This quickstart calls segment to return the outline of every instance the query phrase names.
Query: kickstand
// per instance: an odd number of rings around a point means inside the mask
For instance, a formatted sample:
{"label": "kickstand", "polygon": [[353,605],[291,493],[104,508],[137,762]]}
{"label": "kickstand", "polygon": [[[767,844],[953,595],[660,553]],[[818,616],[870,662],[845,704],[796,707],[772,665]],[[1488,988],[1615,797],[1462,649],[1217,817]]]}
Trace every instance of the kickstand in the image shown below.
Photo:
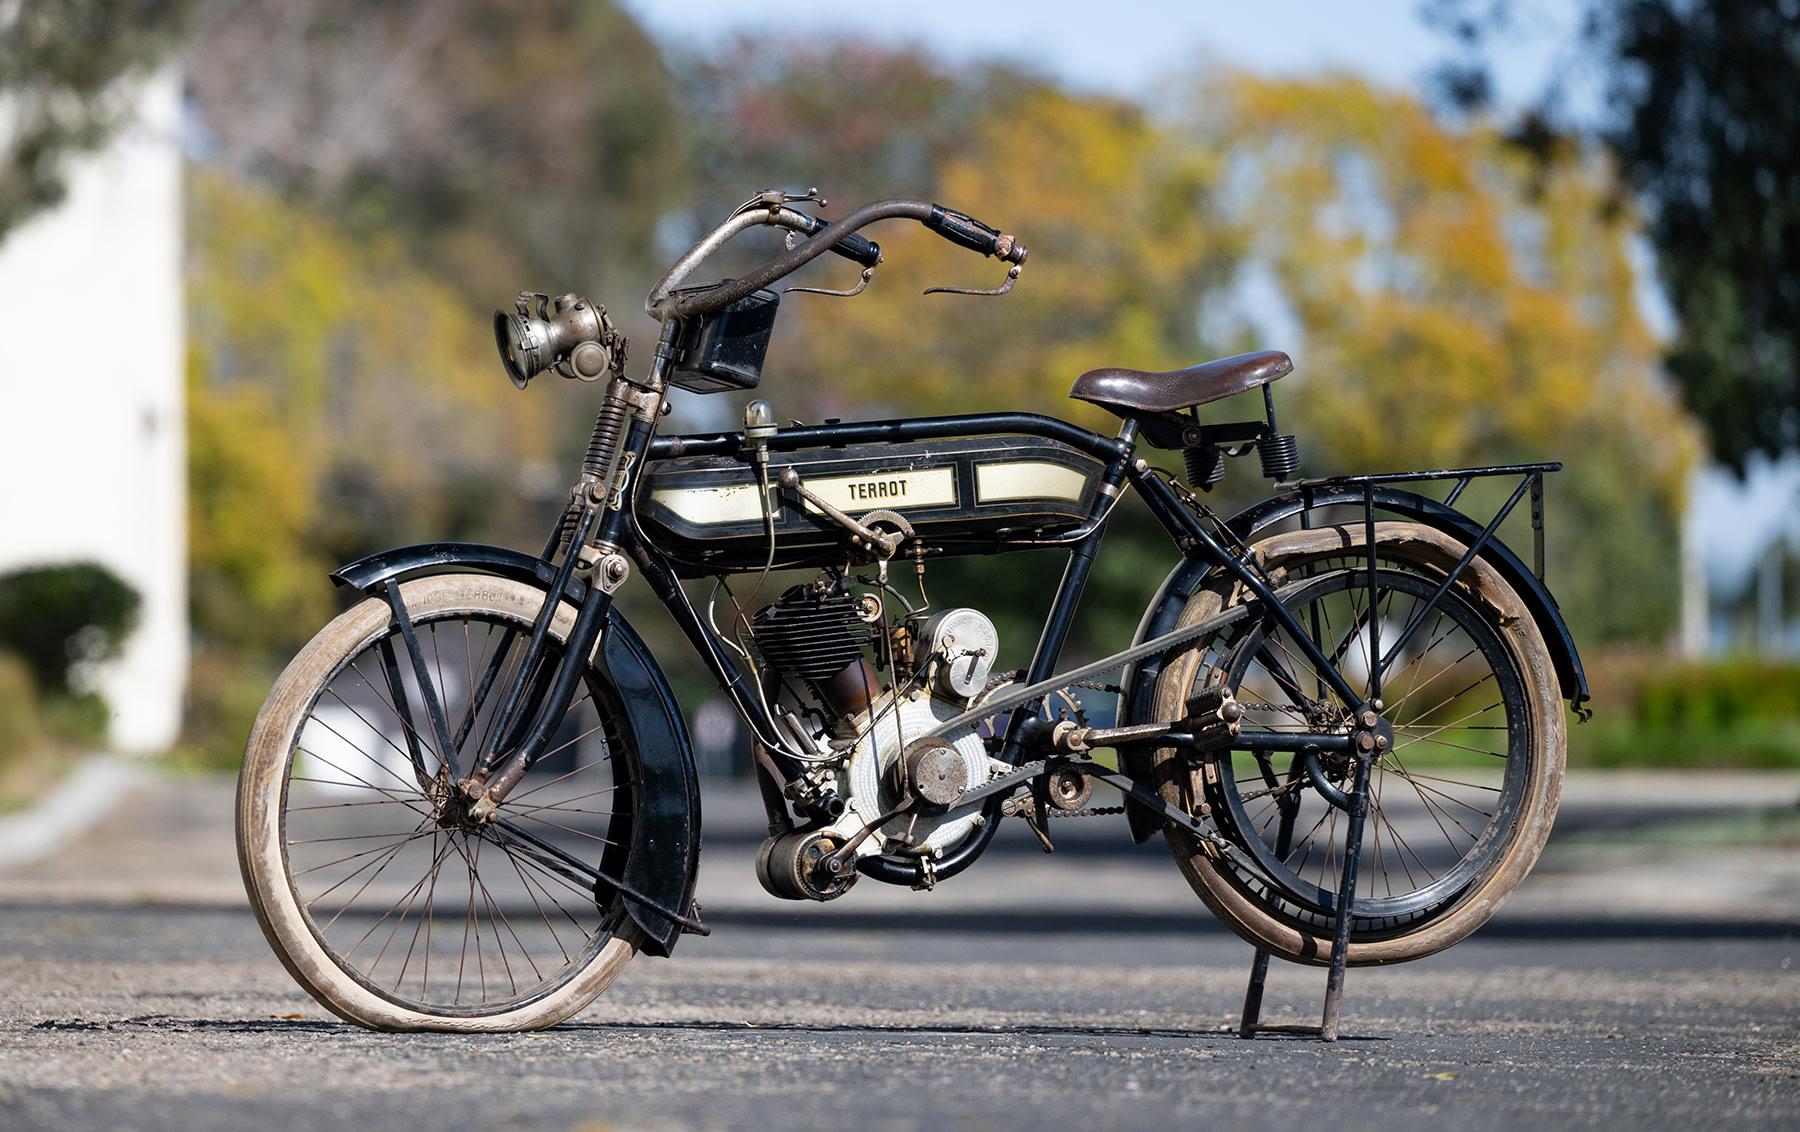
{"label": "kickstand", "polygon": [[[1258,1033],[1280,1033],[1316,1035],[1324,1042],[1337,1041],[1345,978],[1349,932],[1363,829],[1367,813],[1371,761],[1366,757],[1355,758],[1354,788],[1350,796],[1349,818],[1326,991],[1320,1025],[1260,1023],[1260,1014],[1271,953],[1258,948],[1255,952],[1238,1033],[1241,1038],[1250,1039]],[[1290,793],[1281,797],[1276,850],[1277,859],[1284,859],[1290,846],[1294,816],[1299,800]]]}

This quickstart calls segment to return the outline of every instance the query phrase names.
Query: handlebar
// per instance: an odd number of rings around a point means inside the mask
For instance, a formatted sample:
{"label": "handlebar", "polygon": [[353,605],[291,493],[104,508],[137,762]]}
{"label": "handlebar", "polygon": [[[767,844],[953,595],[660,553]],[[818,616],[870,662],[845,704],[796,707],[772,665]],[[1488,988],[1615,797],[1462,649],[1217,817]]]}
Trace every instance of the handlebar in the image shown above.
{"label": "handlebar", "polygon": [[[894,199],[865,204],[831,224],[783,206],[740,211],[713,230],[672,265],[646,299],[646,313],[659,321],[681,321],[711,314],[779,280],[829,250],[872,268],[880,259],[880,246],[857,235],[858,230],[881,219],[911,218],[959,246],[1014,264],[1015,270],[1025,262],[1029,250],[1013,238],[965,214],[918,200]],[[704,290],[676,293],[676,288],[707,256],[745,229],[767,223],[807,234],[810,238],[741,277]]]}

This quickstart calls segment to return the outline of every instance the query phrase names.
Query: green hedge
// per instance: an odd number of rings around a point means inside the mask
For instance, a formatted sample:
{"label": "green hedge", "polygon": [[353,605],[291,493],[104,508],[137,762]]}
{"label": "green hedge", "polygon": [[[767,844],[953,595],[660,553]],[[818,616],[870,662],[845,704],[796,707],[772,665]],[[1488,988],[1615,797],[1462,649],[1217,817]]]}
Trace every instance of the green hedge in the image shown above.
{"label": "green hedge", "polygon": [[1610,766],[1644,765],[1690,767],[1800,768],[1800,665],[1742,660],[1709,665],[1689,665],[1660,669],[1644,676],[1625,703],[1598,705],[1594,722],[1570,729],[1570,760],[1573,765]]}
{"label": "green hedge", "polygon": [[52,695],[70,692],[70,668],[77,662],[102,660],[115,656],[136,622],[142,599],[135,589],[104,567],[94,563],[79,562],[28,568],[0,575],[0,646],[16,652],[30,668],[40,690]]}

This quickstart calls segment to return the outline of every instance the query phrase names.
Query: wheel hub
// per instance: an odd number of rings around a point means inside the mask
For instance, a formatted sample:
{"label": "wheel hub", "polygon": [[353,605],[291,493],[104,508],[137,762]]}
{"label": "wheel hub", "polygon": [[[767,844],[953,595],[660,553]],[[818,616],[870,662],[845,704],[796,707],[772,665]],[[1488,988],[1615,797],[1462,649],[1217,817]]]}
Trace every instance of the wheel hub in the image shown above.
{"label": "wheel hub", "polygon": [[438,826],[447,829],[459,829],[468,833],[476,833],[484,823],[473,814],[469,799],[463,790],[449,780],[441,770],[428,787],[426,793],[433,807],[433,814]]}

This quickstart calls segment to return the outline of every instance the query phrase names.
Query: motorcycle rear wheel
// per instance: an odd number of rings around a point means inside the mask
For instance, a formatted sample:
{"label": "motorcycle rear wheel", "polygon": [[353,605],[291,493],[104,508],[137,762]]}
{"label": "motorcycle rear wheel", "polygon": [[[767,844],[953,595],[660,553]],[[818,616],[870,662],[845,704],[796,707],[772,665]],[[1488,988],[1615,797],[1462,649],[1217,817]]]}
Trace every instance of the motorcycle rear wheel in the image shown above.
{"label": "motorcycle rear wheel", "polygon": [[[1350,965],[1392,964],[1429,955],[1464,939],[1489,918],[1534,865],[1555,816],[1563,776],[1565,733],[1558,684],[1547,648],[1520,600],[1490,567],[1476,561],[1390,671],[1384,690],[1396,745],[1374,764],[1347,958]],[[1240,852],[1229,856],[1173,825],[1164,833],[1179,866],[1203,902],[1241,937],[1272,954],[1301,964],[1329,963],[1347,817],[1316,790],[1297,755],[1249,755],[1243,751],[1199,758],[1169,748],[1156,753],[1158,787],[1169,803],[1206,814]],[[1247,741],[1259,730],[1312,730],[1341,709],[1271,621],[1240,623],[1174,659],[1158,679],[1158,718],[1178,718],[1188,695],[1206,684],[1225,683],[1248,709],[1242,726]],[[1357,526],[1281,534],[1258,544],[1266,570],[1285,570],[1287,583],[1304,580],[1294,599],[1296,616],[1353,670],[1370,637],[1359,617],[1367,602],[1363,531]],[[1412,523],[1377,524],[1378,576],[1384,611],[1392,620],[1380,636],[1391,641],[1411,610],[1419,610],[1464,551],[1453,539]],[[1218,612],[1238,595],[1222,582],[1194,593],[1181,621],[1192,624]],[[1296,807],[1289,844],[1278,843],[1282,803]],[[1321,771],[1347,791],[1347,767],[1325,761]],[[1276,668],[1283,669],[1289,691],[1277,693]],[[1346,672],[1354,686],[1367,675]]]}

